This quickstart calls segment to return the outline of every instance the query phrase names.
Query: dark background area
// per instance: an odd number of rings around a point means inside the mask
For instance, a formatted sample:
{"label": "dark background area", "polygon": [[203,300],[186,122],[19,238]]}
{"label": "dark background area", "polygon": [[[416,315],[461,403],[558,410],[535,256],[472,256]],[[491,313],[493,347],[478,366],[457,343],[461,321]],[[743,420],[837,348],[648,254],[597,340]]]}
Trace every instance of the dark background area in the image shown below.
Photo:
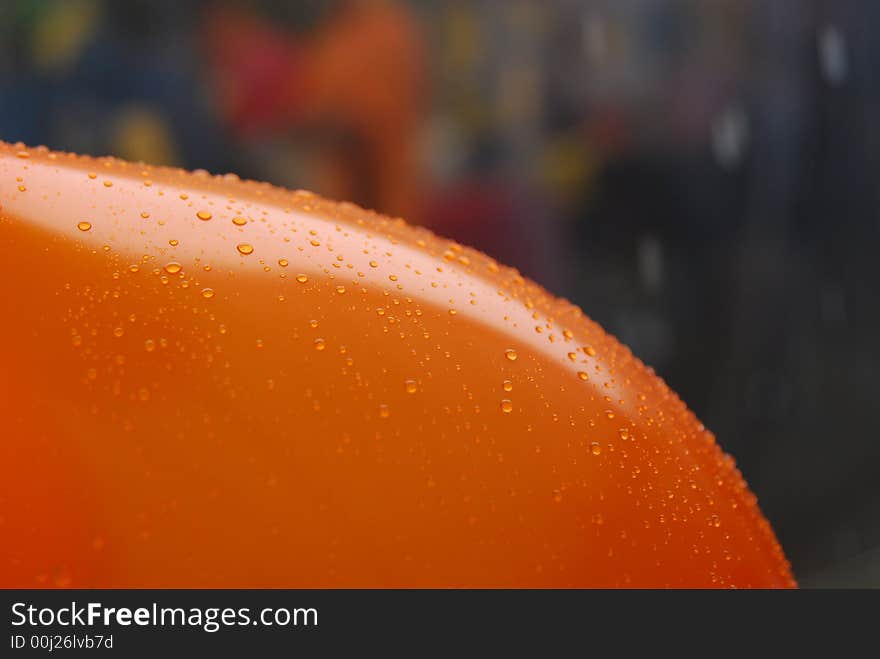
{"label": "dark background area", "polygon": [[331,1],[3,0],[0,24],[0,140],[221,172],[309,189],[403,217],[492,254],[576,303],[659,372],[735,456],[780,537],[803,586],[880,586],[880,304],[880,213],[880,4],[869,0],[637,0]]}

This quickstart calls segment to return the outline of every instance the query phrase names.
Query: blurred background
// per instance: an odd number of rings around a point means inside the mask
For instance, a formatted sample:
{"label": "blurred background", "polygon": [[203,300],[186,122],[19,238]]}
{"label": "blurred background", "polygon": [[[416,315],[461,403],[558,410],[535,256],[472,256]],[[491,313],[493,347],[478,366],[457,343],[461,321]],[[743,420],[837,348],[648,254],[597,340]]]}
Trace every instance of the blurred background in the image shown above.
{"label": "blurred background", "polygon": [[805,586],[880,586],[880,380],[880,234],[880,4],[871,0],[408,0],[216,0],[3,0],[0,27],[0,139],[79,152],[224,172],[319,192],[400,216],[487,252],[576,303],[657,370],[736,457]]}

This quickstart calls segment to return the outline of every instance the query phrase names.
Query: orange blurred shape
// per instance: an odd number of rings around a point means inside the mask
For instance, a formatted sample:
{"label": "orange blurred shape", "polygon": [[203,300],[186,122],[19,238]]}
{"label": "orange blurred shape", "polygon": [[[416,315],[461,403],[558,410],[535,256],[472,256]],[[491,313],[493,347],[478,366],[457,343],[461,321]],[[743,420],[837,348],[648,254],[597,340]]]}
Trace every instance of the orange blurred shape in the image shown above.
{"label": "orange blurred shape", "polygon": [[3,420],[0,465],[0,587],[529,587],[605,586],[769,587],[794,585],[786,558],[731,458],[661,380],[579,310],[483,254],[351,205],[222,176],[4,145],[0,147],[0,300],[7,316],[0,327],[0,410]]}

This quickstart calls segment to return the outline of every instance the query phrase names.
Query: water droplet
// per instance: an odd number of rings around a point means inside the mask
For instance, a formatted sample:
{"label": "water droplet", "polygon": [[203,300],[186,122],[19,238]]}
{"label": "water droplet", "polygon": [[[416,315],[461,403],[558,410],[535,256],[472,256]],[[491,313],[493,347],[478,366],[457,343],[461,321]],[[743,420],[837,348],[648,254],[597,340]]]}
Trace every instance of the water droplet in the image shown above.
{"label": "water droplet", "polygon": [[150,216],[151,215],[147,212],[145,211],[140,213],[141,218],[146,219],[148,219]]}
{"label": "water droplet", "polygon": [[339,284],[336,288],[337,293],[342,294],[344,294],[346,290],[344,286],[340,285]]}
{"label": "water droplet", "polygon": [[380,418],[389,418],[391,413],[388,404],[381,404],[378,406],[378,410]]}
{"label": "water droplet", "polygon": [[115,327],[113,331],[113,335],[118,338],[123,336],[124,334],[124,329],[121,327]]}
{"label": "water droplet", "polygon": [[415,380],[405,380],[405,388],[406,392],[411,394],[417,392],[418,388],[417,384]]}
{"label": "water droplet", "polygon": [[282,267],[286,267],[289,265],[289,261],[286,259],[282,258],[278,260],[278,264]]}
{"label": "water droplet", "polygon": [[212,219],[212,215],[209,211],[201,210],[196,213],[197,218],[203,221],[207,221]]}
{"label": "water droplet", "polygon": [[252,245],[245,243],[241,243],[236,246],[236,250],[243,255],[249,255],[253,253],[254,249]]}
{"label": "water droplet", "polygon": [[584,352],[591,357],[596,355],[597,353],[595,349],[591,346],[585,346],[584,348]]}
{"label": "water droplet", "polygon": [[179,263],[173,261],[168,263],[164,266],[164,270],[169,274],[176,274],[181,271],[183,266]]}
{"label": "water droplet", "polygon": [[28,189],[23,185],[19,185],[18,188],[18,189],[20,192],[24,192]]}
{"label": "water droplet", "polygon": [[144,347],[147,352],[153,352],[155,349],[156,345],[154,340],[152,339],[147,339],[144,343]]}
{"label": "water droplet", "polygon": [[712,514],[710,517],[710,525],[717,528],[721,526],[721,521],[717,514]]}
{"label": "water droplet", "polygon": [[97,177],[96,173],[92,172],[89,172],[88,174],[88,178],[93,180]]}
{"label": "water droplet", "polygon": [[311,241],[310,239],[310,244],[315,247],[320,246],[320,242],[318,240],[312,239]]}
{"label": "water droplet", "polygon": [[377,268],[378,266],[378,265],[377,261],[373,260],[372,259],[369,263],[369,265],[373,268]]}
{"label": "water droplet", "polygon": [[576,361],[577,356],[575,352],[568,352],[567,354],[568,358],[572,361]]}
{"label": "water droplet", "polygon": [[502,384],[503,390],[507,392],[508,392],[512,391],[513,387],[512,381],[508,380],[504,380]]}
{"label": "water droplet", "polygon": [[597,456],[601,454],[602,450],[600,444],[597,442],[591,442],[590,447],[590,451],[593,455]]}
{"label": "water droplet", "polygon": [[203,298],[208,299],[210,299],[214,297],[215,293],[213,289],[209,288],[204,288],[201,292]]}
{"label": "water droplet", "polygon": [[505,355],[508,360],[512,361],[516,361],[518,356],[516,351],[512,349],[506,349],[505,351]]}
{"label": "water droplet", "polygon": [[308,281],[308,277],[304,274],[298,274],[295,278],[297,282],[301,283],[305,283]]}
{"label": "water droplet", "polygon": [[399,279],[398,278],[397,276],[392,274],[393,275],[389,275],[389,280],[393,282],[395,282]]}
{"label": "water droplet", "polygon": [[455,314],[456,316],[457,312],[456,310],[451,308],[451,309],[448,310],[450,315],[454,316]]}
{"label": "water droplet", "polygon": [[247,224],[247,220],[245,218],[238,216],[232,218],[232,223],[237,226],[243,226]]}
{"label": "water droplet", "polygon": [[179,245],[179,241],[175,239],[171,239],[170,241],[169,239],[169,245],[173,247],[177,246]]}
{"label": "water droplet", "polygon": [[589,379],[588,373],[581,371],[580,370],[577,374],[579,379],[583,381],[585,381]]}
{"label": "water droplet", "polygon": [[104,187],[112,187],[113,184],[112,181],[106,180],[103,183]]}
{"label": "water droplet", "polygon": [[314,346],[317,351],[323,351],[326,347],[326,343],[324,339],[322,338],[316,338],[314,341]]}
{"label": "water droplet", "polygon": [[92,228],[92,224],[90,222],[86,221],[82,221],[77,224],[77,228],[81,231],[88,231]]}
{"label": "water droplet", "polygon": [[513,406],[512,402],[508,399],[503,399],[500,404],[501,411],[505,413],[509,413],[513,411]]}
{"label": "water droplet", "polygon": [[139,270],[139,266],[136,264],[132,264],[128,267],[129,271],[133,273],[137,273]]}

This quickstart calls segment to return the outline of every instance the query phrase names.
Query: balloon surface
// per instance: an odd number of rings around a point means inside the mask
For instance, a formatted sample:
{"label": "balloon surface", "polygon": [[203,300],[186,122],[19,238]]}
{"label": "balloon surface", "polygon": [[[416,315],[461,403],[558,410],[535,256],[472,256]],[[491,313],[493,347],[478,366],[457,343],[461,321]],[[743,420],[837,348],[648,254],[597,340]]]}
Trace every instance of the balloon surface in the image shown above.
{"label": "balloon surface", "polygon": [[314,195],[226,177],[18,146],[0,144],[0,359],[0,538],[0,587],[793,587],[788,562],[738,470],[681,400],[649,369],[578,309],[485,255],[399,221]]}

